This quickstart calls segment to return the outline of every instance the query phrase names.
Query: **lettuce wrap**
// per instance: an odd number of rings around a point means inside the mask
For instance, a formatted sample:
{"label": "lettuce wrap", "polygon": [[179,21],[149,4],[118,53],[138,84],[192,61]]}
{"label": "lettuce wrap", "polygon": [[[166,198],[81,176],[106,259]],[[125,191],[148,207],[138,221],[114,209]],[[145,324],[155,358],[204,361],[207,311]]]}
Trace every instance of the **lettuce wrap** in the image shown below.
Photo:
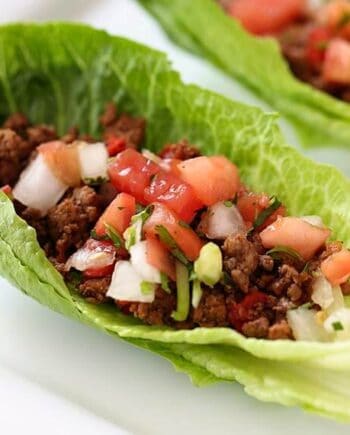
{"label": "lettuce wrap", "polygon": [[[350,183],[334,168],[312,162],[285,144],[276,124],[276,116],[236,103],[192,85],[184,85],[163,54],[129,41],[81,25],[49,24],[45,25],[11,25],[0,28],[1,65],[0,72],[0,120],[18,110],[27,114],[33,122],[53,123],[61,133],[70,125],[79,124],[83,132],[98,135],[97,118],[105,103],[113,99],[123,111],[146,116],[148,124],[146,146],[156,151],[164,142],[186,137],[208,154],[218,153],[228,156],[239,166],[243,181],[256,191],[266,191],[278,195],[292,214],[319,214],[333,230],[333,236],[349,246],[348,207],[350,196]],[[49,308],[141,347],[157,353],[172,361],[176,368],[187,373],[198,386],[221,380],[238,381],[244,385],[247,392],[262,400],[278,402],[287,405],[298,405],[308,410],[342,420],[350,420],[350,387],[347,383],[350,342],[318,343],[248,339],[227,328],[199,328],[189,331],[176,331],[163,327],[150,327],[105,305],[93,306],[81,298],[73,289],[68,287],[40,248],[34,230],[17,216],[10,200],[0,191],[0,273],[25,293]]]}
{"label": "lettuce wrap", "polygon": [[233,77],[240,83],[248,88],[259,97],[267,102],[289,120],[295,128],[301,142],[304,146],[348,146],[350,137],[349,121],[350,117],[350,105],[312,87],[296,79],[290,71],[288,66],[281,54],[278,42],[271,38],[258,38],[247,33],[240,24],[227,15],[214,0],[176,0],[169,2],[165,0],[140,0],[141,4],[157,18],[171,38],[177,43],[196,54],[205,58]]}

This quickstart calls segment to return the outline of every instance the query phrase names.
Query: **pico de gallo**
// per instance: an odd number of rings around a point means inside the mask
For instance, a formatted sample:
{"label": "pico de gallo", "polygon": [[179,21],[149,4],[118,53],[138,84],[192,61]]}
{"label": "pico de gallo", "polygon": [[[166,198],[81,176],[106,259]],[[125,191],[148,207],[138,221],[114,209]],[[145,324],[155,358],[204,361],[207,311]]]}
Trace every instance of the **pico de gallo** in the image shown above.
{"label": "pico de gallo", "polygon": [[350,101],[350,2],[346,0],[315,1],[301,0],[217,0],[229,15],[240,21],[247,31],[258,36],[273,36],[279,41],[282,53],[289,64],[292,71],[299,79],[344,101]]}
{"label": "pico de gallo", "polygon": [[350,335],[350,309],[346,307],[346,295],[350,293],[350,253],[341,242],[329,241],[331,230],[325,226],[320,216],[290,216],[287,209],[272,192],[252,192],[241,179],[238,166],[222,155],[203,156],[199,149],[184,140],[166,145],[157,153],[142,147],[146,124],[144,119],[118,113],[114,104],[109,104],[100,118],[102,133],[99,139],[81,135],[76,127],[60,138],[53,127],[42,125],[31,125],[24,115],[15,114],[6,120],[0,131],[0,181],[3,193],[11,198],[18,214],[36,230],[38,241],[50,260],[68,283],[89,302],[110,304],[125,315],[134,316],[149,325],[166,325],[173,328],[220,327],[232,328],[246,337],[324,341],[348,339]]}

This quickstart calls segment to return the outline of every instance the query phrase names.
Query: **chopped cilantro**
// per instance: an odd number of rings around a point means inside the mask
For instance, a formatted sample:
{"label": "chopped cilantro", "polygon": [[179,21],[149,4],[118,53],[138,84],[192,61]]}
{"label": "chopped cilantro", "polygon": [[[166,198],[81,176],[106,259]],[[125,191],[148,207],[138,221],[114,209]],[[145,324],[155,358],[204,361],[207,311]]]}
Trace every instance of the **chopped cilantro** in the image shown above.
{"label": "chopped cilantro", "polygon": [[169,247],[172,254],[178,260],[185,265],[186,265],[190,262],[188,260],[175,241],[167,229],[162,225],[156,225],[156,230],[158,234],[161,241]]}
{"label": "chopped cilantro", "polygon": [[122,238],[116,231],[113,227],[108,224],[105,223],[105,226],[108,238],[112,241],[117,248],[124,247],[124,242]]}
{"label": "chopped cilantro", "polygon": [[229,200],[225,200],[227,201],[224,201],[224,205],[227,207],[232,207],[233,206],[233,202]]}
{"label": "chopped cilantro", "polygon": [[179,220],[178,222],[180,226],[182,226],[184,228],[190,228],[190,225],[184,221],[183,220]]}
{"label": "chopped cilantro", "polygon": [[272,201],[270,205],[265,209],[259,213],[255,220],[253,224],[254,229],[259,227],[264,224],[269,217],[281,206],[281,202],[275,197],[272,197],[271,200]]}
{"label": "chopped cilantro", "polygon": [[169,279],[167,275],[162,272],[160,273],[161,281],[161,286],[162,288],[165,292],[170,294],[171,292],[171,290],[169,286]]}
{"label": "chopped cilantro", "polygon": [[344,328],[341,322],[339,321],[335,321],[337,322],[333,322],[332,324],[334,331],[340,331],[344,330]]}
{"label": "chopped cilantro", "polygon": [[83,182],[84,181],[87,185],[97,186],[102,184],[106,182],[107,182],[107,178],[99,176],[100,177],[92,178],[84,178]]}
{"label": "chopped cilantro", "polygon": [[298,261],[300,261],[304,262],[303,258],[302,258],[298,252],[293,249],[289,247],[283,246],[276,246],[276,247],[266,252],[266,254],[270,256],[274,259],[279,259],[283,258],[284,254]]}
{"label": "chopped cilantro", "polygon": [[155,287],[154,283],[149,282],[145,281],[142,281],[140,285],[141,291],[142,294],[146,295],[150,294],[154,291]]}

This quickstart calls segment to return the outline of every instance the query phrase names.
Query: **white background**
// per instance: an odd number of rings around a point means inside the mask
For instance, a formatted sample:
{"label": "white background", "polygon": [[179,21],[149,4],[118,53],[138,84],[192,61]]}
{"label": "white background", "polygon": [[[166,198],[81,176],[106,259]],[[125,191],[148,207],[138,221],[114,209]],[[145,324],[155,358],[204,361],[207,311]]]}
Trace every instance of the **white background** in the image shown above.
{"label": "white background", "polygon": [[[174,371],[166,361],[57,315],[24,296],[0,278],[0,433],[5,435],[20,434],[102,434],[122,434],[126,433],[155,435],[172,434],[259,434],[263,435],[308,433],[322,435],[349,435],[350,427],[305,414],[299,410],[259,402],[247,396],[239,385],[223,383],[202,389],[194,388],[185,376]],[[194,82],[234,98],[266,107],[214,68],[171,44],[163,34],[156,23],[132,0],[0,0],[0,22],[17,21],[71,20],[89,23],[113,33],[127,36],[168,52],[176,69],[180,71],[185,81]],[[310,154],[319,160],[335,163],[347,173],[350,152],[322,150]],[[297,145],[297,141],[288,126],[282,123],[290,143]]]}

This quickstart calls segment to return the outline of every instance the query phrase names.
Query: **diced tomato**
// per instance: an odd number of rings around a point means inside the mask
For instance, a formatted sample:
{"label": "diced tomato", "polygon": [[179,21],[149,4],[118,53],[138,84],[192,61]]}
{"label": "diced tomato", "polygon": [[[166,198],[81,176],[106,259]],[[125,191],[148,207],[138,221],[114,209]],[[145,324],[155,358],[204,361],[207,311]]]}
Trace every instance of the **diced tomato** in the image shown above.
{"label": "diced tomato", "polygon": [[111,181],[118,191],[129,193],[135,197],[136,201],[144,205],[147,204],[144,198],[144,191],[147,186],[149,186],[152,177],[159,172],[159,166],[147,159],[140,153],[132,149],[127,149],[117,155],[113,162],[109,165],[108,172]]}
{"label": "diced tomato", "polygon": [[170,158],[165,158],[164,160],[163,158],[159,164],[163,170],[164,169],[166,172],[170,172],[177,176],[180,176],[180,172],[178,166],[178,164],[182,162],[180,159]]}
{"label": "diced tomato", "polygon": [[0,190],[4,193],[10,198],[12,197],[12,189],[10,185],[5,185],[1,187]]}
{"label": "diced tomato", "polygon": [[192,187],[178,177],[170,173],[161,170],[152,180],[149,186],[146,187],[144,196],[147,203],[158,202],[164,203],[168,207],[177,213],[180,219],[184,220],[186,222],[191,222],[196,212],[203,207],[203,203],[197,198]]}
{"label": "diced tomato", "polygon": [[343,284],[349,279],[350,275],[350,254],[349,250],[344,249],[339,252],[333,254],[321,263],[321,270],[324,275],[333,286]]}
{"label": "diced tomato", "polygon": [[279,217],[274,223],[263,230],[260,234],[263,246],[268,249],[278,246],[285,246],[293,249],[299,253],[305,260],[311,259],[317,251],[317,250],[321,248],[331,233],[329,229],[317,227],[297,217]]}
{"label": "diced tomato", "polygon": [[119,235],[122,235],[123,233],[130,224],[131,218],[136,212],[136,202],[134,197],[128,194],[124,193],[119,193],[116,197],[110,204],[99,219],[95,227],[95,231],[97,235],[101,237],[107,234],[106,225],[110,225],[114,229],[116,230]]}
{"label": "diced tomato", "polygon": [[[263,193],[259,194],[254,193],[250,192],[245,192],[237,199],[237,207],[240,213],[248,228],[250,228],[253,224],[258,215],[264,210],[269,207],[270,201],[269,196]],[[271,224],[276,220],[278,216],[285,216],[285,206],[280,206],[276,211],[269,216],[266,220],[258,229],[261,230],[265,228]]]}
{"label": "diced tomato", "polygon": [[254,316],[256,312],[256,309],[269,303],[269,297],[264,293],[257,291],[258,292],[248,293],[240,303],[233,303],[229,310],[228,316],[230,324],[237,330],[241,332],[243,324],[249,321],[254,320]]}
{"label": "diced tomato", "polygon": [[129,193],[135,197],[137,201],[144,205],[154,202],[160,202],[164,203],[178,214],[181,219],[187,222],[191,221],[196,211],[202,207],[203,203],[198,200],[194,191],[191,186],[176,176],[163,170],[160,166],[149,160],[135,150],[127,149],[119,154],[109,168],[109,175],[114,186],[120,191]]}
{"label": "diced tomato", "polygon": [[58,141],[53,141],[42,144],[37,148],[38,152],[42,154],[45,161],[55,176],[61,180],[65,184],[72,187],[80,185],[81,180],[80,167],[77,149],[77,147],[72,145],[68,145],[61,141],[57,140]]}
{"label": "diced tomato", "polygon": [[350,84],[350,43],[344,40],[339,38],[335,38],[329,42],[327,49],[326,48],[325,58],[323,66],[323,78],[328,82],[342,84],[346,85]]}
{"label": "diced tomato", "polygon": [[158,270],[165,274],[174,281],[176,281],[175,264],[168,251],[160,241],[155,238],[147,238],[146,241],[146,251],[147,259],[148,263],[154,267]]}
{"label": "diced tomato", "polygon": [[126,146],[126,142],[125,138],[121,137],[117,137],[113,135],[112,135],[107,138],[107,148],[109,155],[110,156],[114,156],[119,153],[125,150]]}
{"label": "diced tomato", "polygon": [[167,230],[174,240],[179,248],[190,261],[194,261],[198,258],[200,250],[203,245],[202,241],[192,229],[186,226],[182,225],[180,218],[176,214],[176,213],[167,208],[164,204],[159,203],[155,203],[152,215],[148,218],[143,227],[146,238],[151,238],[158,237],[158,228],[156,227],[162,226]]}
{"label": "diced tomato", "polygon": [[324,27],[317,27],[311,31],[308,37],[306,48],[306,57],[309,63],[315,68],[319,69],[322,65],[325,58],[326,49],[328,44],[332,37],[332,32],[328,28]]}
{"label": "diced tomato", "polygon": [[239,177],[237,167],[226,158],[222,156],[217,156],[207,157],[203,156],[184,161],[178,164],[182,179],[192,186],[196,195],[205,205],[209,206],[221,201],[232,199],[235,195],[239,188]]}
{"label": "diced tomato", "polygon": [[85,278],[97,278],[104,277],[113,273],[114,268],[114,264],[112,264],[99,268],[91,268],[84,271],[83,274]]}
{"label": "diced tomato", "polygon": [[319,10],[318,14],[318,18],[320,22],[334,32],[334,34],[338,35],[345,38],[350,38],[350,3],[346,0],[334,0],[327,3]]}
{"label": "diced tomato", "polygon": [[287,26],[303,14],[306,2],[305,0],[233,0],[229,8],[229,14],[238,19],[249,32],[260,35],[269,34],[283,30]]}

